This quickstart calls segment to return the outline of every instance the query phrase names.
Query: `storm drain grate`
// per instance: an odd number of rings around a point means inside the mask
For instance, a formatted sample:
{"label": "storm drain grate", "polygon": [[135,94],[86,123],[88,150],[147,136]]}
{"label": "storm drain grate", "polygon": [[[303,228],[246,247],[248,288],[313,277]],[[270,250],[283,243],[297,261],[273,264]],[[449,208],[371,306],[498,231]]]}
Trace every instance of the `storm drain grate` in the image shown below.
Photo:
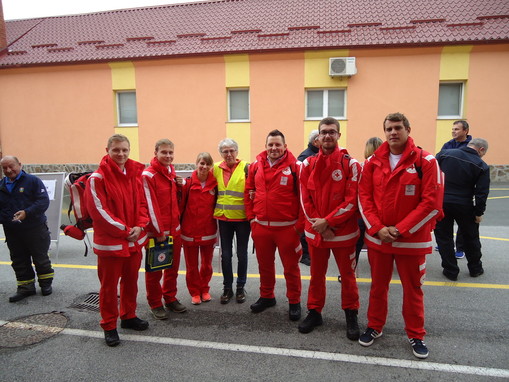
{"label": "storm drain grate", "polygon": [[73,308],[87,310],[97,312],[99,312],[99,293],[94,292],[86,295],[73,303],[70,307]]}

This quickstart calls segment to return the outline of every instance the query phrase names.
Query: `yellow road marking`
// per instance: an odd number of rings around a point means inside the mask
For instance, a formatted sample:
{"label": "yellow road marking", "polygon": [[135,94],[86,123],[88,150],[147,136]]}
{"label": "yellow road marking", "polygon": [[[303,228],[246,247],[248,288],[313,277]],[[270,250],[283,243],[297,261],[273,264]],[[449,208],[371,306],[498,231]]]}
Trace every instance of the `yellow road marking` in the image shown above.
{"label": "yellow road marking", "polygon": [[509,198],[509,196],[501,196],[499,197],[488,197],[488,200],[497,199],[502,199]]}
{"label": "yellow road marking", "polygon": [[[425,281],[424,285],[435,286],[439,286],[471,288],[494,289],[509,289],[509,285],[501,284],[491,284],[469,283],[453,282],[449,281],[445,282],[435,281]],[[82,269],[97,270],[97,266],[91,265],[65,264],[52,264],[53,268]],[[371,278],[357,278],[357,283],[371,283]],[[261,275],[257,274],[247,274],[247,278],[259,279]],[[337,275],[332,277],[326,277],[326,281],[338,282]],[[223,277],[222,273],[214,272],[213,277]],[[311,276],[303,275],[301,277],[302,280],[310,280]],[[0,261],[0,265],[11,265],[11,262]],[[401,284],[400,280],[392,280],[390,284]],[[276,275],[276,279],[284,279],[284,275]],[[181,275],[185,275],[187,271],[181,271],[177,272]],[[140,268],[141,273],[145,272],[144,268]],[[238,277],[235,273],[233,277]]]}
{"label": "yellow road marking", "polygon": [[509,241],[509,239],[503,238],[496,238],[492,237],[480,236],[481,239],[497,240],[500,241]]}

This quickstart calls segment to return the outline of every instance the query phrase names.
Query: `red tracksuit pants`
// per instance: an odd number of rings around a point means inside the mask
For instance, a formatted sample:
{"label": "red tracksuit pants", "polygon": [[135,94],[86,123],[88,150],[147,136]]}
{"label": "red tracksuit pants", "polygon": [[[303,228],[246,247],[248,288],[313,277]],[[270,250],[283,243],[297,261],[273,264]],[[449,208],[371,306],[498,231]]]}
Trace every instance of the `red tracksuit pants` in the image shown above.
{"label": "red tracksuit pants", "polygon": [[184,242],[184,254],[186,265],[186,283],[191,296],[200,296],[205,293],[209,292],[210,288],[209,284],[213,274],[212,259],[213,261],[214,244],[204,245],[191,245]]}
{"label": "red tracksuit pants", "polygon": [[292,226],[281,228],[277,228],[261,225],[256,222],[252,224],[252,236],[254,243],[259,267],[260,279],[260,297],[265,298],[275,298],[274,290],[276,282],[275,252],[277,247],[284,270],[284,275],[286,282],[287,291],[286,295],[290,304],[300,303],[301,293],[301,278],[300,274],[299,261],[302,254],[302,248],[300,242],[300,237]]}
{"label": "red tracksuit pants", "polygon": [[309,310],[314,309],[318,312],[321,312],[325,304],[326,296],[326,276],[331,250],[333,254],[341,276],[341,303],[342,309],[358,310],[359,306],[359,297],[355,274],[356,259],[355,258],[355,244],[349,247],[319,248],[314,246],[308,242],[311,261],[311,278],[308,293],[308,299],[307,306]]}
{"label": "red tracksuit pants", "polygon": [[388,299],[389,285],[392,278],[394,261],[396,265],[403,289],[403,301],[402,312],[405,323],[405,330],[409,338],[423,339],[426,333],[424,326],[424,296],[422,288],[426,272],[426,260],[425,255],[410,255],[388,254],[377,251],[370,248],[368,251],[368,257],[371,268],[372,285],[370,291],[368,311],[367,314],[369,327],[381,332],[386,322],[388,310]]}
{"label": "red tracksuit pants", "polygon": [[111,330],[116,329],[119,315],[118,298],[118,285],[120,279],[120,319],[124,320],[136,317],[136,302],[138,290],[138,277],[142,256],[141,250],[136,252],[132,252],[129,257],[98,257],[98,274],[100,282],[99,304],[101,317],[100,326],[105,330]]}
{"label": "red tracksuit pants", "polygon": [[[173,264],[171,268],[160,271],[148,272],[145,273],[145,280],[148,303],[151,309],[157,308],[162,306],[162,300],[164,297],[164,302],[168,304],[176,300],[177,288],[177,279],[180,261],[182,241],[180,236],[173,238]],[[161,278],[163,278],[162,286],[161,283]]]}

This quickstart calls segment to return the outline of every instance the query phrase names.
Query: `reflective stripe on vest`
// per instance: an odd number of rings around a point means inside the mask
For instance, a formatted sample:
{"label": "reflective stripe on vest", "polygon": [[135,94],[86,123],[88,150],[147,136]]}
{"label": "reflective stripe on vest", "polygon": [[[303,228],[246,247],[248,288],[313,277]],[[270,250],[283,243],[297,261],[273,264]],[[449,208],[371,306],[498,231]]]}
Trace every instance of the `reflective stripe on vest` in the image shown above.
{"label": "reflective stripe on vest", "polygon": [[244,193],[243,192],[239,192],[228,190],[224,190],[226,191],[218,191],[218,196],[221,195],[227,195],[239,197],[244,197]]}
{"label": "reflective stripe on vest", "polygon": [[245,168],[248,162],[240,161],[231,176],[227,186],[225,187],[223,171],[219,166],[221,162],[215,163],[213,173],[218,183],[218,197],[214,212],[214,217],[219,217],[224,216],[229,219],[237,219],[241,220],[246,219],[244,200],[245,178]]}
{"label": "reflective stripe on vest", "polygon": [[293,225],[297,223],[297,220],[285,222],[264,221],[259,221],[256,217],[254,220],[254,221],[261,225],[268,226],[272,226],[276,227],[277,226],[281,227],[285,226],[289,226]]}

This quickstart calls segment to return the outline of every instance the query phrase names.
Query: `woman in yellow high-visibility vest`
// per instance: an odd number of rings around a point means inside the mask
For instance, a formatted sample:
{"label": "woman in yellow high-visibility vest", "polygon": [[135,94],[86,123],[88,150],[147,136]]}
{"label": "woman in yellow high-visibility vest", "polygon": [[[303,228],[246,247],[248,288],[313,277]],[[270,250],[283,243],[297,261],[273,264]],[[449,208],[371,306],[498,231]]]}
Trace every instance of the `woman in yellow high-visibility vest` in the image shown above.
{"label": "woman in yellow high-visibility vest", "polygon": [[219,151],[224,161],[215,163],[213,172],[218,184],[218,197],[213,216],[218,220],[221,244],[221,261],[223,276],[223,283],[224,289],[220,299],[221,304],[227,304],[233,296],[233,269],[232,265],[233,249],[233,238],[236,234],[237,249],[236,247],[238,266],[237,264],[236,302],[243,303],[246,299],[246,293],[244,288],[247,278],[247,266],[248,262],[247,253],[250,231],[250,224],[247,220],[245,212],[244,199],[245,180],[249,164],[245,161],[237,159],[238,151],[238,144],[233,139],[227,138],[219,142]]}

